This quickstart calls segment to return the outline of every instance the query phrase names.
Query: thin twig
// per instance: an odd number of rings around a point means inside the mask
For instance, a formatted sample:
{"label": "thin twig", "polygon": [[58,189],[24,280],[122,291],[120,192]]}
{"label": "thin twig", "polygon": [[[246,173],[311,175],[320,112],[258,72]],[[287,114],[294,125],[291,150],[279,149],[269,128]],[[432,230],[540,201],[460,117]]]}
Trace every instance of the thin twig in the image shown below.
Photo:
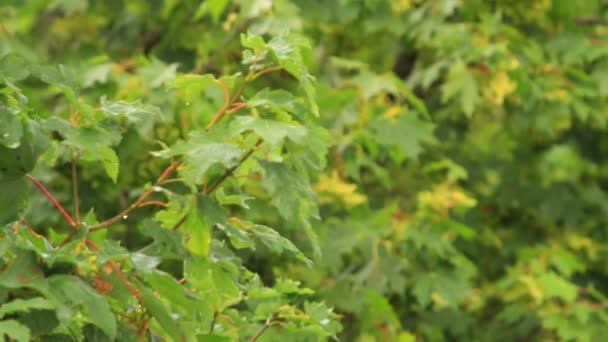
{"label": "thin twig", "polygon": [[165,207],[169,206],[168,205],[168,203],[162,201],[156,200],[148,200],[150,201],[146,201],[139,204],[138,207],[139,208],[146,206],[153,205],[157,205]]}
{"label": "thin twig", "polygon": [[62,247],[73,240],[74,237],[76,236],[77,230],[73,229],[75,230],[70,231],[69,235],[59,244],[59,247]]}
{"label": "thin twig", "polygon": [[43,237],[42,235],[37,233],[34,229],[30,223],[27,219],[23,219],[22,222],[30,232],[33,235],[37,238],[39,238]]}
{"label": "thin twig", "polygon": [[149,196],[155,191],[155,187],[159,185],[166,179],[170,176],[171,173],[181,165],[181,163],[174,163],[167,167],[159,177],[152,187],[147,190],[132,204],[114,216],[106,220],[94,225],[90,226],[89,229],[90,231],[94,231],[106,228],[117,222],[121,220],[126,216],[132,211],[140,206],[146,199]]}
{"label": "thin twig", "polygon": [[[228,96],[228,102],[225,102],[223,107],[214,116],[206,128],[207,131],[211,130],[216,123],[230,110],[237,110],[247,105],[247,102],[242,102],[234,103],[240,97],[246,86],[254,78],[255,74],[251,71],[250,71],[232,97]],[[208,187],[205,184],[204,194],[209,195],[218,187],[248,158],[249,158],[264,140],[259,139],[253,147],[244,154],[236,165],[226,170],[212,185]],[[172,228],[174,231],[180,228],[181,225],[186,221],[187,215],[184,215]]]}
{"label": "thin twig", "polygon": [[260,76],[264,74],[282,69],[282,66],[278,65],[270,67],[269,67],[262,70],[252,75],[251,80],[253,80]]}
{"label": "thin twig", "polygon": [[29,174],[25,174],[25,177],[37,186],[43,193],[53,204],[72,227],[76,227],[77,225],[76,221],[71,217],[63,207],[57,200],[36,178]]}
{"label": "thin twig", "polygon": [[247,341],[249,342],[253,342],[257,341],[258,337],[259,339],[263,333],[273,324],[272,317],[269,317],[265,322],[263,326]]}
{"label": "thin twig", "polygon": [[[232,167],[228,169],[210,186],[204,190],[204,195],[209,195],[221,185],[229,176],[233,174],[235,170],[247,160],[263,142],[263,139],[259,139],[254,146],[253,146],[242,156],[237,164]],[[182,224],[186,221],[188,215],[184,215],[171,229],[174,231],[179,229]]]}
{"label": "thin twig", "polygon": [[73,196],[74,214],[76,218],[76,221],[79,225],[81,221],[80,216],[80,206],[79,199],[78,182],[78,178],[75,158],[73,156],[72,163],[72,182]]}
{"label": "thin twig", "polygon": [[216,83],[223,89],[224,95],[224,102],[222,106],[214,115],[211,120],[206,127],[206,131],[209,131],[225,114],[228,109],[231,105],[233,101],[231,100],[230,93],[227,87],[221,80],[217,80]]}
{"label": "thin twig", "polygon": [[[134,287],[129,281],[126,277],[124,273],[116,261],[109,261],[108,263],[112,269],[112,270],[116,272],[119,278],[123,284],[127,287],[128,291],[138,298],[141,298],[142,296],[141,292]],[[101,248],[86,236],[84,239],[85,244],[94,250],[98,252]]]}
{"label": "thin twig", "polygon": [[220,185],[230,176],[232,175],[234,171],[248,159],[263,142],[263,139],[260,138],[253,147],[250,148],[240,159],[238,163],[225,171],[220,178],[217,179],[212,185],[208,187],[205,193],[207,195],[211,194]]}
{"label": "thin twig", "polygon": [[179,229],[180,226],[186,221],[187,217],[187,215],[185,215],[170,229],[174,231],[178,229]]}
{"label": "thin twig", "polygon": [[210,326],[209,330],[209,334],[212,334],[214,330],[214,328],[218,315],[218,311],[214,311],[214,312]]}

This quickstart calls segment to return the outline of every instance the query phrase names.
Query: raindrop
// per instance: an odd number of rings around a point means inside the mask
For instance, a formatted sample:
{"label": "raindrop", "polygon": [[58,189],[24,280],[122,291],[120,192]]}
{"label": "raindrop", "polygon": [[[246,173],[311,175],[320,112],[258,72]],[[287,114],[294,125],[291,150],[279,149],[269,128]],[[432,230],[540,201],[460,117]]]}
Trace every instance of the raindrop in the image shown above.
{"label": "raindrop", "polygon": [[186,102],[186,106],[190,106],[190,102]]}
{"label": "raindrop", "polygon": [[155,192],[158,192],[162,191],[162,187],[158,186],[154,186],[153,189]]}
{"label": "raindrop", "polygon": [[123,219],[125,219],[125,221],[128,217],[128,215],[123,215]]}

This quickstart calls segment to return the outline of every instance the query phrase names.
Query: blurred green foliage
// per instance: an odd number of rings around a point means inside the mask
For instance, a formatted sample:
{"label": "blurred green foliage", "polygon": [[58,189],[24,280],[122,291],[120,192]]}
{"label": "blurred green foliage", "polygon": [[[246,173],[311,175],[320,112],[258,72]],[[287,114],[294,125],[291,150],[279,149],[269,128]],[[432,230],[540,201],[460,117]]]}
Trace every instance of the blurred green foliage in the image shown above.
{"label": "blurred green foliage", "polygon": [[[316,341],[337,338],[344,341],[602,341],[608,334],[608,195],[608,17],[608,2],[597,0],[484,1],[480,0],[4,0],[0,5],[0,265],[0,335],[16,340]],[[62,214],[31,180],[38,180],[69,213]],[[78,222],[72,228],[66,215]]]}

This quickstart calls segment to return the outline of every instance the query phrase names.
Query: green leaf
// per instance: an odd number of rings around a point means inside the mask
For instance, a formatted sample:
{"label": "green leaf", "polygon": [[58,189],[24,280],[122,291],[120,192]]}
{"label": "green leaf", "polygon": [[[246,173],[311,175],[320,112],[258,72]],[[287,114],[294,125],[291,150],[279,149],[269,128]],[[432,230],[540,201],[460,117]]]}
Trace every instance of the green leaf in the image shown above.
{"label": "green leaf", "polygon": [[403,161],[403,154],[409,158],[416,160],[423,149],[422,143],[427,143],[431,144],[436,142],[433,132],[435,126],[431,123],[419,119],[411,113],[399,115],[396,121],[380,118],[371,123],[371,130],[375,138],[378,143],[386,146],[399,148],[401,153],[393,155],[394,160],[399,163]]}
{"label": "green leaf", "polygon": [[48,294],[48,287],[42,271],[36,262],[36,255],[29,251],[20,249],[15,254],[15,259],[0,275],[0,283],[3,287],[11,289],[26,287],[35,289],[42,294]]}
{"label": "green leaf", "polygon": [[0,179],[4,179],[20,177],[29,172],[35,167],[39,154],[46,149],[47,140],[41,136],[36,122],[30,121],[26,127],[18,142],[8,146],[0,145]]}
{"label": "green leaf", "polygon": [[111,339],[116,338],[117,326],[116,320],[110,306],[106,300],[87,284],[80,279],[74,276],[64,275],[54,275],[49,278],[50,289],[60,299],[62,303],[71,303],[84,305],[88,313],[88,319],[99,328]]}
{"label": "green leaf", "polygon": [[421,305],[426,306],[434,301],[440,305],[447,305],[455,308],[460,302],[464,298],[469,294],[470,287],[467,281],[462,275],[455,272],[444,271],[439,270],[437,271],[418,274],[412,279],[413,287],[412,291]]}
{"label": "green leaf", "polygon": [[264,179],[263,186],[268,192],[271,197],[271,204],[277,208],[280,215],[287,221],[293,224],[300,224],[304,230],[312,246],[315,259],[320,259],[321,253],[318,238],[309,223],[310,218],[318,218],[318,208],[315,194],[310,185],[302,176],[282,163],[270,162],[261,159],[259,162],[266,172],[266,178]]}
{"label": "green leaf", "polygon": [[456,97],[459,100],[462,111],[469,117],[472,115],[475,108],[480,101],[480,97],[477,83],[472,73],[462,61],[457,62],[450,69],[446,83],[442,87],[442,101],[445,102]]}
{"label": "green leaf", "polygon": [[229,239],[232,246],[237,249],[241,249],[245,248],[255,250],[255,242],[252,238],[250,233],[245,230],[230,224],[219,224],[218,227],[225,232]]}
{"label": "green leaf", "polygon": [[207,256],[209,253],[211,238],[211,229],[218,223],[226,221],[226,211],[214,201],[210,198],[202,195],[193,199],[193,208],[188,214],[183,226],[186,247],[194,254]]}
{"label": "green leaf", "polygon": [[230,342],[234,340],[228,336],[224,336],[216,334],[200,334],[202,335],[197,335],[197,337],[198,341],[203,342]]}
{"label": "green leaf", "polygon": [[84,76],[83,83],[83,87],[91,87],[98,83],[102,84],[108,82],[108,77],[111,73],[112,65],[111,63],[103,63],[88,69]]}
{"label": "green leaf", "polygon": [[60,325],[60,323],[57,317],[59,310],[63,310],[59,304],[57,310],[45,310],[33,309],[25,313],[19,315],[18,321],[28,327],[32,335],[38,336],[50,333]]}
{"label": "green leaf", "polygon": [[[270,52],[275,61],[298,80],[306,95],[312,112],[315,116],[319,116],[319,109],[316,100],[316,79],[310,74],[304,61],[303,54],[304,51],[310,51],[311,47],[310,42],[304,36],[293,33],[285,33],[274,36],[267,44],[262,37],[249,32],[246,34],[241,34],[241,42],[243,46],[250,48],[254,51],[253,55],[244,59],[248,64],[250,60],[259,60],[254,56],[261,56],[265,53]],[[252,67],[257,67],[257,65],[252,65]]]}
{"label": "green leaf", "polygon": [[138,72],[148,87],[153,88],[158,88],[172,81],[176,78],[176,73],[180,63],[173,63],[167,64],[153,56],[150,61],[141,67],[139,68]]}
{"label": "green leaf", "polygon": [[278,210],[280,215],[285,219],[291,222],[312,217],[318,217],[318,212],[316,200],[316,196],[310,185],[301,175],[294,171],[284,164],[275,162],[271,162],[263,160],[259,160],[260,165],[264,168],[267,176],[263,183],[264,188],[268,191],[271,198],[271,202]]}
{"label": "green leaf", "polygon": [[34,297],[36,298],[22,299],[16,299],[10,302],[3,304],[0,308],[0,318],[4,317],[5,315],[17,312],[26,312],[32,309],[54,309],[55,305],[47,299],[40,297]]}
{"label": "green leaf", "polygon": [[179,321],[172,318],[171,313],[161,300],[157,298],[152,290],[148,288],[140,287],[139,290],[143,295],[141,301],[145,308],[160,325],[168,335],[172,337],[176,341],[186,341],[186,335],[180,325]]}
{"label": "green leaf", "polygon": [[386,297],[381,296],[373,291],[369,290],[365,292],[365,296],[367,304],[367,320],[368,324],[380,324],[382,323],[387,324],[391,327],[399,329],[401,328],[401,324],[393,308]]}
{"label": "green leaf", "polygon": [[0,178],[0,197],[0,222],[0,226],[2,226],[18,219],[25,210],[28,204],[27,183],[24,178],[10,179],[4,179]]}
{"label": "green leaf", "polygon": [[10,78],[16,80],[21,80],[26,78],[29,76],[31,69],[31,64],[24,58],[18,55],[14,54],[8,54],[0,58],[0,74],[7,78]]}
{"label": "green leaf", "polygon": [[206,92],[209,87],[219,87],[215,79],[211,74],[202,75],[188,74],[180,75],[176,77],[172,84],[173,88],[177,89],[183,92],[187,100],[200,96],[202,93]]}
{"label": "green leaf", "polygon": [[108,176],[115,182],[118,174],[119,164],[119,160],[115,151],[109,146],[117,144],[120,140],[120,137],[117,138],[114,134],[102,130],[83,127],[69,129],[66,133],[66,139],[64,143],[81,152],[83,161],[101,162]]}
{"label": "green leaf", "polygon": [[542,288],[546,296],[551,297],[557,297],[562,299],[567,302],[571,302],[576,299],[578,293],[577,286],[569,282],[565,279],[552,272],[547,273],[543,273],[540,277],[539,275],[538,281]]}
{"label": "green leaf", "polygon": [[155,270],[155,269],[160,263],[162,261],[160,257],[147,255],[139,252],[135,252],[130,254],[130,258],[133,265],[138,272],[145,273],[149,273]]}
{"label": "green leaf", "polygon": [[173,228],[180,220],[185,215],[188,213],[191,204],[188,200],[186,196],[179,195],[172,193],[167,194],[169,198],[168,205],[162,210],[160,210],[155,214],[154,219],[161,224],[163,228],[169,229]]}
{"label": "green leaf", "polygon": [[216,142],[207,134],[199,132],[194,132],[190,134],[189,138],[186,142],[180,141],[173,145],[170,150],[157,153],[161,156],[184,156],[184,165],[180,172],[188,184],[200,184],[209,168],[216,164],[220,164],[227,168],[234,166],[238,161],[243,152],[240,148],[233,144]]}
{"label": "green leaf", "polygon": [[302,36],[295,34],[284,34],[273,37],[267,44],[273,53],[279,64],[288,72],[298,79],[306,95],[312,111],[315,116],[319,116],[319,109],[316,100],[316,91],[315,86],[316,80],[309,72],[303,60],[302,53],[302,49],[311,50],[310,42]]}
{"label": "green leaf", "polygon": [[18,342],[26,342],[30,341],[30,330],[25,326],[21,324],[15,320],[5,320],[0,322],[0,337],[4,338],[5,336],[9,338],[13,339]]}
{"label": "green leaf", "polygon": [[205,220],[200,214],[198,210],[192,210],[188,215],[181,229],[183,230],[185,237],[185,244],[188,250],[193,254],[206,256],[209,254],[211,237],[210,227]]}
{"label": "green leaf", "polygon": [[220,205],[237,205],[245,209],[249,209],[251,208],[247,205],[247,201],[253,199],[253,197],[242,194],[226,195],[223,188],[221,188],[215,191],[215,195]]}
{"label": "green leaf", "polygon": [[239,116],[232,121],[230,125],[230,130],[232,134],[237,135],[250,130],[254,132],[272,147],[278,146],[287,138],[294,142],[301,144],[305,143],[305,139],[307,131],[305,127],[273,120],[264,119],[250,116]]}
{"label": "green leaf", "polygon": [[17,113],[13,110],[7,107],[0,105],[0,145],[10,148],[14,148],[18,147],[21,141],[23,133],[23,126],[22,121],[18,118]]}
{"label": "green leaf", "polygon": [[194,287],[203,291],[204,294],[203,299],[208,302],[214,307],[215,311],[221,312],[227,307],[240,302],[241,298],[241,292],[231,273],[223,267],[221,262],[215,262],[208,258],[202,258],[198,257],[186,261],[184,265],[184,275],[188,283]]}
{"label": "green leaf", "polygon": [[224,12],[226,7],[230,1],[228,0],[209,0],[201,3],[195,14],[195,19],[199,19],[206,14],[210,14],[213,20],[213,21],[217,23],[220,17]]}
{"label": "green leaf", "polygon": [[305,256],[291,241],[283,237],[276,231],[269,227],[255,224],[248,228],[253,236],[260,240],[264,245],[272,251],[280,255],[284,250],[289,252],[296,256],[296,258],[306,263],[310,267],[312,267],[312,261]]}
{"label": "green leaf", "polygon": [[83,327],[82,332],[83,330],[83,335],[86,341],[97,342],[111,342],[112,340],[100,329],[94,325],[90,324],[87,324]]}
{"label": "green leaf", "polygon": [[247,104],[249,108],[266,108],[272,111],[284,112],[292,114],[299,118],[304,117],[307,110],[302,100],[291,93],[282,89],[272,90],[268,88],[266,88],[255,94],[255,95],[248,99]]}
{"label": "green leaf", "polygon": [[127,102],[122,101],[114,102],[107,101],[105,96],[102,96],[100,100],[103,112],[109,115],[123,117],[136,128],[139,134],[143,136],[152,130],[156,121],[162,119],[162,114],[160,108],[150,105],[141,103],[141,101]]}
{"label": "green leaf", "polygon": [[107,174],[112,180],[114,182],[116,182],[118,174],[119,168],[119,161],[118,157],[113,149],[107,146],[100,145],[102,146],[98,146],[99,155],[99,159],[101,162]]}
{"label": "green leaf", "polygon": [[152,288],[160,294],[162,298],[164,298],[173,305],[189,312],[194,313],[201,312],[210,316],[212,316],[212,309],[206,308],[202,302],[202,301],[195,297],[189,292],[174,278],[169,274],[159,271],[154,271],[148,276],[146,278]]}

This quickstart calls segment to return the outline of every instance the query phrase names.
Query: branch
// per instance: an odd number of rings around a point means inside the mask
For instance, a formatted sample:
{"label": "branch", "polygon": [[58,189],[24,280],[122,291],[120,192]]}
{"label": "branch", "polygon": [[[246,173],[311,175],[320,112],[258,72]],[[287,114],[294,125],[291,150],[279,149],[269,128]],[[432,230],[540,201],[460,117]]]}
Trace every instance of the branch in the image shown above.
{"label": "branch", "polygon": [[42,235],[38,234],[27,219],[22,219],[22,221],[21,221],[26,227],[32,235],[33,235],[37,238],[39,238],[43,237]]}
{"label": "branch", "polygon": [[[142,294],[129,282],[124,273],[116,261],[109,261],[106,265],[110,265],[111,269],[116,272],[119,278],[123,284],[127,287],[128,291],[138,298],[142,298]],[[95,244],[92,240],[85,236],[84,240],[85,244],[95,251],[99,251],[100,247]]]}
{"label": "branch", "polygon": [[575,17],[574,20],[576,24],[581,25],[602,25],[606,23],[605,19],[599,16],[582,16],[580,17]]}
{"label": "branch", "polygon": [[233,101],[231,100],[231,96],[229,91],[225,84],[222,81],[218,80],[219,81],[214,81],[223,89],[224,93],[224,103],[222,107],[216,112],[209,123],[206,127],[206,131],[209,131],[226,113],[228,109],[231,105]]}
{"label": "branch", "polygon": [[73,196],[74,214],[76,218],[76,222],[79,223],[81,222],[80,217],[79,198],[78,183],[78,179],[75,159],[73,157],[72,162],[72,182]]}
{"label": "branch", "polygon": [[36,178],[29,174],[25,174],[25,177],[37,186],[43,193],[53,204],[72,227],[76,227],[78,225],[76,221],[71,217],[63,207],[57,200]]}
{"label": "branch", "polygon": [[282,69],[282,66],[278,65],[270,67],[269,67],[262,70],[252,75],[251,80],[255,79],[260,76],[264,74]]}
{"label": "branch", "polygon": [[145,207],[143,206],[156,205],[166,207],[168,206],[168,203],[162,201],[156,200],[150,200],[140,203],[138,206],[138,208]]}
{"label": "branch", "polygon": [[250,342],[254,342],[258,340],[261,336],[268,328],[269,327],[274,324],[274,320],[273,322],[272,317],[269,317],[265,322],[263,326],[247,341]]}
{"label": "branch", "polygon": [[214,331],[214,327],[217,320],[218,315],[219,315],[218,311],[214,311],[214,312],[210,326],[209,330],[209,334],[212,334]]}
{"label": "branch", "polygon": [[248,159],[259,146],[263,143],[263,139],[259,138],[255,145],[250,148],[240,159],[238,163],[232,167],[226,170],[222,176],[215,181],[205,192],[206,196],[210,194],[220,186],[228,177],[232,175],[234,171]]}
{"label": "branch", "polygon": [[170,229],[174,231],[178,229],[184,223],[187,218],[187,215],[185,215]]}
{"label": "branch", "polygon": [[89,227],[89,231],[94,231],[106,228],[117,222],[121,220],[130,213],[130,212],[139,207],[145,202],[146,198],[154,192],[154,188],[159,185],[169,177],[169,175],[181,165],[181,163],[173,163],[165,169],[161,175],[151,187],[147,190],[132,204],[114,216],[104,221]]}
{"label": "branch", "polygon": [[[235,170],[247,160],[263,142],[263,139],[259,139],[254,146],[253,146],[242,156],[237,164],[232,167],[228,169],[208,188],[204,192],[205,195],[209,195],[221,185],[227,178],[233,174]],[[185,222],[187,218],[187,213],[171,228],[174,231],[180,228],[181,225]]]}

